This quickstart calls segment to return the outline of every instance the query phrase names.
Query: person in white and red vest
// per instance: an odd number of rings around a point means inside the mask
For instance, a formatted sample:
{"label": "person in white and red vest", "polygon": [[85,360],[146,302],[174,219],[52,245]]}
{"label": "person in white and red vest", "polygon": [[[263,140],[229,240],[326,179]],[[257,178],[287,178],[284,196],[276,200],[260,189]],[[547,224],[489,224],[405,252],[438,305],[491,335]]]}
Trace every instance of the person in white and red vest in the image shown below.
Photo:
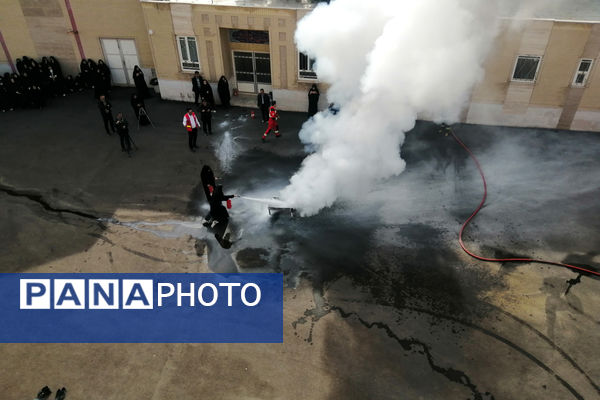
{"label": "person in white and red vest", "polygon": [[186,113],[183,118],[183,126],[186,127],[188,134],[188,141],[189,147],[192,152],[195,152],[195,149],[199,147],[196,145],[197,140],[198,128],[200,124],[197,117],[192,108],[188,108]]}
{"label": "person in white and red vest", "polygon": [[272,105],[269,110],[269,118],[267,130],[264,133],[262,137],[262,141],[264,142],[268,133],[272,130],[273,130],[276,137],[278,138],[281,136],[279,132],[279,126],[277,120],[280,118],[276,109],[276,101],[273,101]]}

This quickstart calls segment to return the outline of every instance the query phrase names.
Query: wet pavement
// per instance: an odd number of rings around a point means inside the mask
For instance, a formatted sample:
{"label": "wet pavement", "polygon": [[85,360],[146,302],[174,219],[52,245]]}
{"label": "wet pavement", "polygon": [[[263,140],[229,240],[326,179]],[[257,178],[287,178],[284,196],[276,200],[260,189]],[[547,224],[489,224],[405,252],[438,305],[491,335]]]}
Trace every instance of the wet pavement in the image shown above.
{"label": "wet pavement", "polygon": [[[276,271],[284,274],[284,344],[270,347],[255,345],[141,345],[129,357],[120,356],[122,345],[1,345],[0,350],[7,355],[0,367],[15,370],[0,380],[12,397],[28,395],[48,383],[39,361],[26,361],[39,354],[64,360],[76,359],[78,367],[48,374],[69,382],[75,388],[93,380],[94,364],[84,360],[101,351],[104,365],[112,365],[132,381],[139,392],[126,392],[126,381],[117,379],[103,396],[86,393],[87,398],[117,399],[143,393],[150,398],[187,398],[200,386],[213,398],[469,398],[473,399],[530,398],[600,398],[600,339],[597,333],[600,323],[599,280],[557,267],[538,264],[488,264],[469,258],[457,244],[458,229],[481,200],[482,186],[478,172],[465,151],[430,122],[418,122],[400,151],[408,166],[403,174],[375,184],[354,201],[342,201],[312,217],[293,217],[284,212],[270,216],[266,207],[299,167],[306,153],[297,135],[306,115],[281,111],[282,138],[259,141],[265,127],[244,108],[218,109],[213,121],[213,136],[199,135],[200,153],[190,153],[181,121],[184,104],[151,99],[146,103],[155,126],[131,130],[139,149],[130,160],[120,151],[117,137],[106,135],[89,93],[56,100],[32,120],[28,111],[0,114],[0,204],[7,212],[0,225],[0,237],[8,250],[0,256],[1,272],[74,272]],[[457,125],[454,130],[479,158],[488,182],[488,202],[463,236],[468,248],[487,257],[526,256],[571,263],[595,270],[600,267],[600,173],[600,136],[592,133]],[[227,194],[239,194],[230,210],[233,248],[222,249],[201,222],[208,209],[200,183],[200,168],[206,163],[212,166]],[[129,110],[127,90],[115,92],[114,109]],[[229,390],[218,389],[214,382],[226,383]]]}

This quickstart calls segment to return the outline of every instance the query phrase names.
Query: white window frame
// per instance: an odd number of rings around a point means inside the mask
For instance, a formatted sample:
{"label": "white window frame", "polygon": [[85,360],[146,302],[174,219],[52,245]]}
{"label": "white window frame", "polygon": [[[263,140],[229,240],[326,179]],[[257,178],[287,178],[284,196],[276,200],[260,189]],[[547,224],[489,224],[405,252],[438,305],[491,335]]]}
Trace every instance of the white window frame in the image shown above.
{"label": "white window frame", "polygon": [[[305,53],[298,51],[298,58],[297,56],[298,64],[298,79],[301,80],[309,81],[314,82],[318,82],[318,77],[314,69],[303,69],[305,70],[300,69],[300,58],[302,55],[306,57],[307,57],[309,66],[310,68],[311,62],[311,58],[306,55]],[[315,77],[307,76],[302,76],[302,72],[309,72],[315,75],[313,76]],[[313,65],[314,63],[314,58],[313,60]]]}
{"label": "white window frame", "polygon": [[[200,65],[200,56],[198,50],[197,41],[195,36],[176,36],[176,44],[178,52],[180,59],[180,67],[182,71],[187,72],[193,72],[201,70]],[[189,39],[193,39],[194,41],[195,50],[198,60],[196,61],[191,60],[190,56],[190,46]],[[187,59],[185,59],[181,49],[180,40],[185,38],[186,49],[187,53]],[[190,64],[198,64],[195,66],[185,65],[185,63]]]}
{"label": "white window frame", "polygon": [[[585,87],[587,82],[587,80],[592,69],[594,64],[594,60],[589,58],[581,58],[579,61],[578,65],[573,78],[572,85],[574,87]],[[581,71],[581,66],[584,61],[589,61],[590,63],[589,67],[587,71]],[[581,84],[576,82],[577,78],[580,73],[584,73],[584,78]]]}
{"label": "white window frame", "polygon": [[[537,79],[539,70],[542,62],[542,58],[541,56],[529,55],[518,55],[515,60],[511,76],[511,81],[517,82],[530,83],[535,83]],[[514,78],[515,73],[518,62],[520,58],[531,58],[538,59],[538,61],[533,79],[520,79]]]}

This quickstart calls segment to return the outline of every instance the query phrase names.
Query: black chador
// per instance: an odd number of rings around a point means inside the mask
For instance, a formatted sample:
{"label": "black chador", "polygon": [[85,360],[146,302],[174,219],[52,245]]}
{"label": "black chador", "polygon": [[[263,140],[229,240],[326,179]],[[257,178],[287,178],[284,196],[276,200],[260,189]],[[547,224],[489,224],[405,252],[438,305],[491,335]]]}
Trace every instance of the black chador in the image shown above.
{"label": "black chador", "polygon": [[221,102],[221,104],[225,107],[229,107],[230,105],[230,91],[228,82],[224,75],[220,77],[218,84],[218,92]]}

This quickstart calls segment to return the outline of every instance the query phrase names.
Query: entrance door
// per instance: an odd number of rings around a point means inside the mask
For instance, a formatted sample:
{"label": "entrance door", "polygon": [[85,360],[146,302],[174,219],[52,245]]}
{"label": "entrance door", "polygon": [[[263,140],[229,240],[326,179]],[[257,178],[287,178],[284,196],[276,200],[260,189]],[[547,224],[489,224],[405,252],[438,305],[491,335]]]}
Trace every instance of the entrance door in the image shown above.
{"label": "entrance door", "polygon": [[101,42],[105,57],[105,61],[109,67],[111,72],[112,81],[114,85],[130,86],[134,86],[133,75],[133,70],[134,66],[139,64],[135,42],[133,39],[101,39]]}
{"label": "entrance door", "polygon": [[266,53],[239,51],[234,51],[233,54],[237,85],[239,91],[257,93],[260,88],[265,89],[265,93],[271,91],[271,79],[270,54]]}

